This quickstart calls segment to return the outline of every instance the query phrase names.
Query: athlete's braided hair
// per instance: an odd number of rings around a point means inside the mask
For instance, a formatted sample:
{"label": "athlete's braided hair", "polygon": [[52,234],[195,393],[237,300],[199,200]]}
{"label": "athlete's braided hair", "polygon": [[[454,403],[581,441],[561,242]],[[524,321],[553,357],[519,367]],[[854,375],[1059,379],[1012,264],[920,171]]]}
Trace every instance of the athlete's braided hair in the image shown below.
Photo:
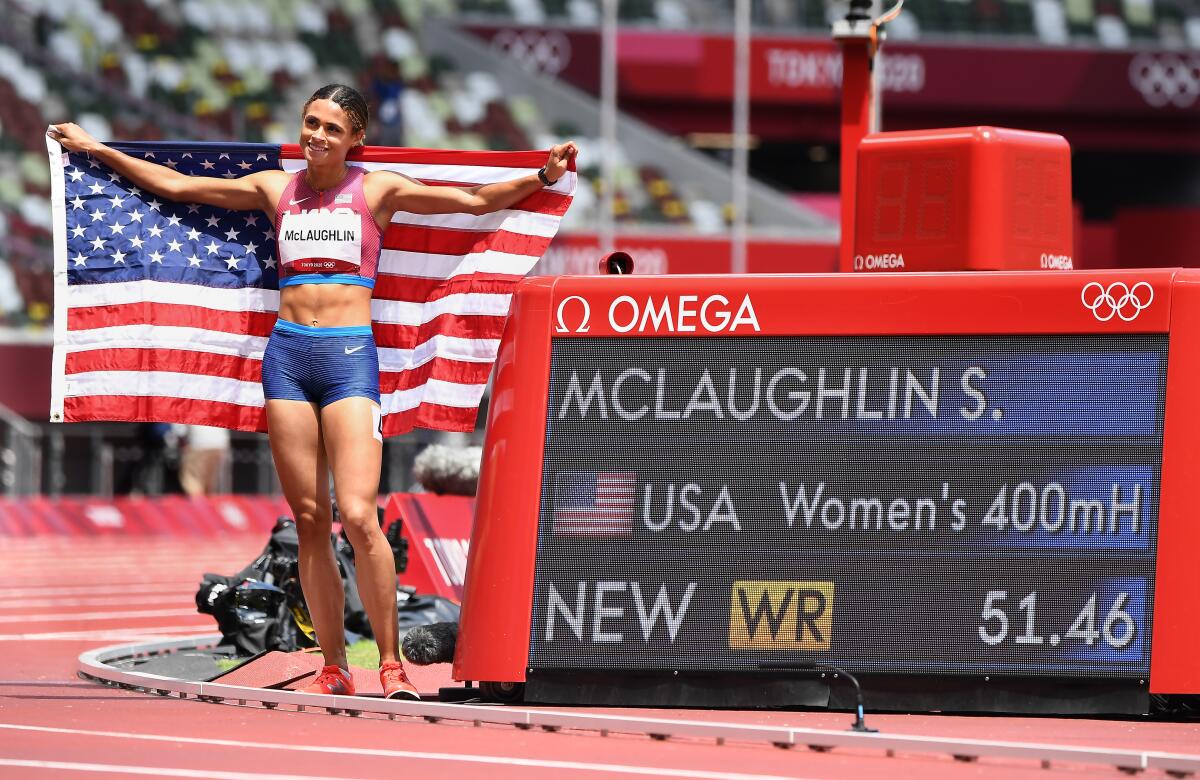
{"label": "athlete's braided hair", "polygon": [[352,87],[342,84],[328,84],[315,91],[311,97],[305,103],[302,112],[306,110],[314,100],[330,100],[342,108],[349,118],[352,126],[352,132],[358,132],[366,129],[369,119],[369,111],[367,103],[362,94]]}

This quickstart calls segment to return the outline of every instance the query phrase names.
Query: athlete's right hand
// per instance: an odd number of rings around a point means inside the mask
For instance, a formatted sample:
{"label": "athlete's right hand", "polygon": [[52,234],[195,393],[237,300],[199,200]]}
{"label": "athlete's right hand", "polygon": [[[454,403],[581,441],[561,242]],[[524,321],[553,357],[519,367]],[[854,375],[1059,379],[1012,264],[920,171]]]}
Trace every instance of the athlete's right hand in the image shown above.
{"label": "athlete's right hand", "polygon": [[50,125],[47,131],[47,135],[56,140],[70,152],[89,152],[99,145],[96,139],[76,124],[67,122]]}

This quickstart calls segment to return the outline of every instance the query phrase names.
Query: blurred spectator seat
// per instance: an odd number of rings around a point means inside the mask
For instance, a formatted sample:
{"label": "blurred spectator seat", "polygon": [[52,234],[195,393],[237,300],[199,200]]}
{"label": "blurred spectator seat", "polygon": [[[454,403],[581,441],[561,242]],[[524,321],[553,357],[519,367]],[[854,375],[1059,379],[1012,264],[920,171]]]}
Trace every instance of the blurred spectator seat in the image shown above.
{"label": "blurred spectator seat", "polygon": [[1066,45],[1070,39],[1070,35],[1067,24],[1067,16],[1063,4],[1058,0],[1033,0],[1032,4],[1033,18],[1033,27],[1042,42],[1052,45]]}
{"label": "blurred spectator seat", "polygon": [[1104,46],[1112,48],[1124,48],[1130,45],[1130,37],[1128,29],[1124,21],[1118,16],[1114,14],[1099,14],[1096,19],[1096,32],[1098,41]]}

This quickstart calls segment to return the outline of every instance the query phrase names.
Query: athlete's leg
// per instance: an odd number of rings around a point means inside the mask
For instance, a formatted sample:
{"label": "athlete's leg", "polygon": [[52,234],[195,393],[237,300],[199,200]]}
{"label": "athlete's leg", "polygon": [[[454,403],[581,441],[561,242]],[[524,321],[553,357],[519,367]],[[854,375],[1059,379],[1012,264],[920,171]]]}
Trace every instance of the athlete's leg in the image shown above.
{"label": "athlete's leg", "polygon": [[381,663],[398,660],[398,631],[395,564],[391,548],[378,522],[377,503],[382,453],[382,439],[378,432],[378,406],[371,398],[352,396],[330,403],[321,410],[322,431],[334,482],[334,489],[343,526],[354,549],[359,591],[379,648]]}
{"label": "athlete's leg", "polygon": [[270,444],[284,494],[296,520],[299,543],[299,572],[305,598],[326,664],[346,667],[344,624],[344,591],[331,540],[332,513],[329,497],[327,464],[316,403],[292,400],[268,400],[266,404]]}

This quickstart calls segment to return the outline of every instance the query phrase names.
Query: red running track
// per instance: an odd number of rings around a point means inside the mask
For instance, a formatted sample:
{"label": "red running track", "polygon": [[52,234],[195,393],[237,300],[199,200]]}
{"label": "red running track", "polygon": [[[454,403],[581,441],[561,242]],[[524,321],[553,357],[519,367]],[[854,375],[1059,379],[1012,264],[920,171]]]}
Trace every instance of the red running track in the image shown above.
{"label": "red running track", "polygon": [[[272,778],[440,778],[485,777],[490,779],[663,777],[727,780],[758,778],[969,778],[1125,777],[1113,768],[1059,764],[1046,771],[1033,761],[987,759],[967,764],[946,757],[837,750],[827,753],[695,740],[654,741],[644,737],[522,731],[509,727],[401,720],[365,715],[359,718],[270,710],[159,697],[98,686],[76,678],[78,654],[98,647],[214,632],[213,619],[195,612],[192,599],[202,571],[235,572],[260,550],[266,537],[261,532],[217,538],[27,537],[0,540],[0,778],[177,777],[265,780]],[[885,732],[1200,753],[1200,724],[1084,719],[869,715],[870,724]],[[641,711],[635,714],[842,729],[850,719],[845,713]]]}

